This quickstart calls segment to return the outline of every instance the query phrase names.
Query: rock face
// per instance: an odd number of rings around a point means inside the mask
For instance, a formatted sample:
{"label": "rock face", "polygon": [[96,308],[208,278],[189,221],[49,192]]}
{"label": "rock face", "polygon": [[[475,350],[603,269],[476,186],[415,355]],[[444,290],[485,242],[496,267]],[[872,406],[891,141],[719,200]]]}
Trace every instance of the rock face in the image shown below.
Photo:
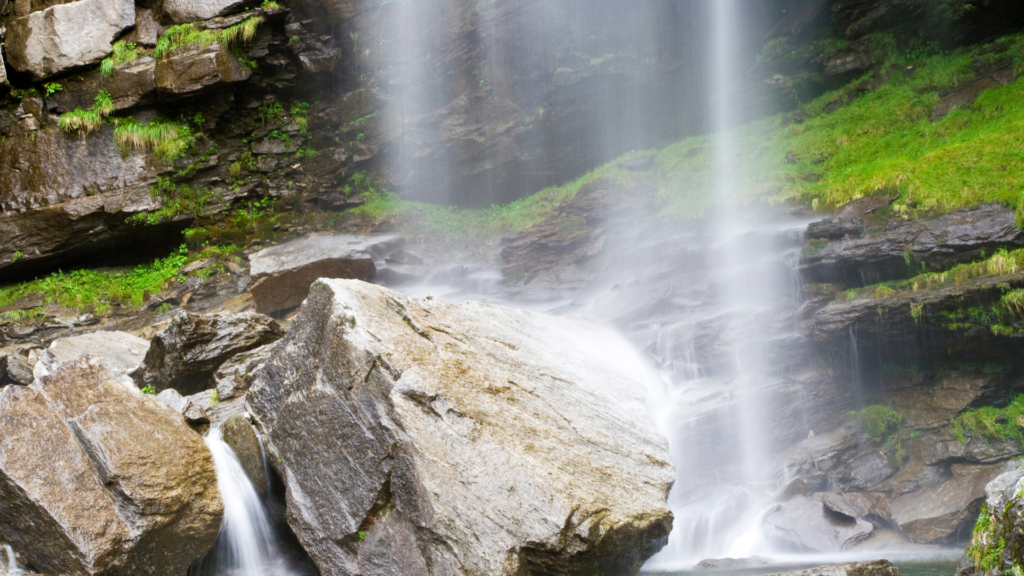
{"label": "rock face", "polygon": [[980,466],[952,465],[953,478],[948,482],[897,498],[892,503],[893,520],[913,541],[921,543],[941,542],[957,535],[958,531],[967,532],[973,524],[984,501],[986,485],[1010,467],[1017,468],[1017,462],[1001,466]]}
{"label": "rock face", "polygon": [[176,24],[208,20],[218,16],[222,16],[241,11],[247,7],[256,7],[259,3],[252,0],[167,0],[162,4],[164,15]]}
{"label": "rock face", "polygon": [[553,318],[479,303],[452,305],[432,298],[419,302],[379,287],[356,281],[322,280],[314,284],[300,313],[269,359],[247,398],[271,461],[287,483],[288,522],[323,573],[358,573],[385,568],[397,573],[482,574],[633,572],[665,542],[672,523],[665,496],[674,476],[665,440],[654,431],[644,407],[643,363],[611,329],[589,321]]}
{"label": "rock face", "polygon": [[764,517],[764,524],[767,536],[799,551],[834,552],[848,549],[867,538],[874,528],[871,523],[837,510],[835,505],[829,506],[819,500],[801,496],[797,496],[790,501],[780,505]]}
{"label": "rock face", "polygon": [[[1024,246],[1024,232],[1017,228],[1013,210],[998,203],[989,203],[966,208],[938,217],[906,222],[900,221],[869,237],[830,242],[813,255],[805,252],[800,263],[800,271],[808,281],[839,284],[843,286],[861,286],[911,276],[925,270],[934,271],[947,269],[955,265],[979,259],[982,252],[993,254],[997,249],[1005,247],[1014,248]],[[823,227],[811,227],[810,231],[820,231]]]}
{"label": "rock face", "polygon": [[218,43],[214,43],[208,46],[200,48],[183,48],[176,51],[156,65],[155,80],[157,90],[161,98],[170,99],[187,96],[219,83],[230,83],[246,81],[253,72],[236,58],[228,48]]}
{"label": "rock face", "polygon": [[[1000,475],[986,487],[990,503],[999,505],[994,507],[986,504],[973,530],[970,549],[960,563],[957,576],[975,576],[1012,574],[1017,571],[1017,567],[1024,564],[1024,501],[1021,497],[1024,487],[1020,481],[1009,483],[1006,475]],[[1005,474],[1018,475],[1020,470]]]}
{"label": "rock face", "polygon": [[133,382],[130,374],[141,365],[150,345],[147,340],[122,332],[96,332],[89,334],[55,340],[41,356],[33,371],[34,377],[40,379],[54,372],[62,365],[84,354],[102,357],[110,374],[125,385],[132,386]]}
{"label": "rock face", "polygon": [[85,356],[65,365],[32,387],[9,387],[0,392],[0,539],[10,543],[36,568],[46,573],[127,575],[144,573],[172,576],[184,574],[190,563],[210,549],[219,530],[222,511],[211,455],[200,437],[189,428],[181,417],[142,393],[118,383],[99,360]]}
{"label": "rock face", "polygon": [[211,314],[199,314],[184,311],[172,320],[168,327],[156,334],[141,366],[132,375],[138,387],[151,386],[159,392],[169,388],[174,388],[184,395],[190,395],[215,386],[213,376],[220,366],[235,355],[274,342],[283,336],[283,331],[277,323],[268,317],[250,312],[238,314],[223,313]]}
{"label": "rock face", "polygon": [[266,494],[268,481],[259,440],[248,417],[242,414],[238,414],[228,418],[221,427],[222,438],[233,450],[256,491],[261,494]]}
{"label": "rock face", "polygon": [[404,239],[398,236],[367,237],[353,236],[317,236],[303,239],[260,251],[250,257],[253,283],[251,290],[258,311],[267,314],[298,307],[306,297],[313,282],[320,278],[363,279],[369,278],[377,270],[373,260],[382,260],[389,254],[404,245]]}
{"label": "rock face", "polygon": [[112,44],[122,32],[135,24],[135,6],[132,0],[78,0],[65,4],[60,4],[29,13],[24,10],[30,3],[16,2],[16,17],[8,23],[6,48],[9,62],[14,69],[29,73],[38,80],[75,68],[96,64],[112,53]]}

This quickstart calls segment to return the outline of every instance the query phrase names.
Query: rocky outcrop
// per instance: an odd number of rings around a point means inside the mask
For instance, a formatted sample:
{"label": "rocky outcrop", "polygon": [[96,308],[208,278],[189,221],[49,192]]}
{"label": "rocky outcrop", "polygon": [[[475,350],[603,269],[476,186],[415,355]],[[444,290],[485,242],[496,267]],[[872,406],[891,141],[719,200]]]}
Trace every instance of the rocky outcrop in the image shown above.
{"label": "rocky outcrop", "polygon": [[[810,282],[830,283],[845,286],[862,286],[890,280],[909,277],[924,271],[939,271],[948,269],[957,264],[978,260],[982,253],[992,254],[1001,247],[1024,247],[1024,232],[1017,228],[1013,210],[998,203],[988,203],[958,210],[942,216],[910,221],[896,221],[868,237],[833,241],[805,252],[800,261],[800,273]],[[819,226],[809,228],[808,239],[829,238]]]}
{"label": "rocky outcrop", "polygon": [[433,298],[419,301],[358,281],[318,280],[284,340],[278,344],[247,398],[272,464],[286,481],[289,524],[323,573],[356,573],[384,564],[402,573],[458,573],[515,574],[535,570],[555,573],[632,572],[665,543],[672,522],[665,498],[674,477],[665,441],[654,430],[644,407],[644,364],[611,330],[595,322],[545,316],[478,303],[452,305]]}
{"label": "rocky outcrop", "polygon": [[897,498],[892,502],[892,520],[913,540],[920,543],[941,543],[966,533],[973,524],[984,501],[986,485],[1011,467],[1017,468],[1017,462],[1000,466],[970,466],[953,464],[952,469],[952,479],[939,485]]}
{"label": "rocky outcrop", "polygon": [[10,384],[27,386],[34,380],[33,369],[22,355],[15,352],[10,352],[0,356],[0,388]]}
{"label": "rocky outcrop", "polygon": [[802,551],[825,552],[835,552],[849,549],[869,536],[873,529],[872,524],[848,513],[852,511],[846,507],[803,496],[797,496],[787,502],[779,505],[766,514],[763,521],[766,533],[769,538],[787,547]]}
{"label": "rocky outcrop", "polygon": [[190,429],[179,415],[138,391],[117,382],[101,361],[85,356],[65,365],[32,387],[7,387],[0,395],[0,539],[13,545],[32,566],[46,573],[127,575],[140,573],[173,576],[184,573],[190,564],[212,546],[220,526],[222,504],[218,494],[211,455],[200,437]]}
{"label": "rocky outcrop", "polygon": [[216,388],[219,400],[228,400],[239,397],[245,394],[254,382],[264,362],[273,349],[273,344],[266,345],[246,352],[237,354],[220,366],[214,376],[216,383]]}
{"label": "rocky outcrop", "polygon": [[251,76],[252,70],[244,64],[226,47],[216,42],[204,47],[186,47],[178,50],[155,65],[155,83],[159,96],[166,100],[192,95],[217,84],[243,82]]}
{"label": "rocky outcrop", "polygon": [[183,312],[175,317],[168,326],[156,334],[151,343],[143,363],[132,375],[139,387],[149,386],[160,392],[171,387],[184,395],[190,395],[215,386],[214,373],[227,361],[236,355],[271,343],[282,337],[283,331],[277,323],[268,317],[250,312],[238,314],[225,313],[205,314]]}
{"label": "rocky outcrop", "polygon": [[404,239],[398,236],[367,237],[353,236],[317,236],[287,243],[260,251],[250,257],[253,284],[250,289],[259,312],[267,314],[298,307],[306,297],[313,282],[320,278],[367,279],[376,271],[375,260],[383,260],[386,256],[404,245]]}
{"label": "rocky outcrop", "polygon": [[240,12],[247,8],[255,7],[260,3],[253,0],[165,0],[162,4],[163,15],[176,24],[201,21]]}
{"label": "rocky outcrop", "polygon": [[[970,546],[958,569],[957,576],[1000,576],[1017,572],[1024,563],[1024,486],[1020,481],[1020,470],[998,476],[986,487],[987,501],[974,527]],[[1019,479],[1015,481],[1008,480],[1015,476]]]}
{"label": "rocky outcrop", "polygon": [[37,81],[68,70],[96,64],[112,53],[112,44],[124,31],[135,24],[135,3],[131,0],[79,0],[74,2],[47,7],[43,10],[28,12],[29,2],[17,2],[15,12],[16,17],[8,22],[6,49],[9,62],[14,69],[31,74]]}
{"label": "rocky outcrop", "polygon": [[243,414],[238,414],[228,418],[221,427],[222,440],[229,445],[239,461],[244,471],[258,494],[265,495],[267,491],[268,481],[260,442],[249,418]]}
{"label": "rocky outcrop", "polygon": [[130,374],[141,366],[150,345],[148,341],[133,335],[122,332],[105,332],[101,331],[74,337],[57,339],[44,351],[33,371],[35,379],[40,379],[53,373],[62,365],[75,359],[79,356],[85,354],[102,357],[110,374],[120,382],[131,387],[133,383]]}
{"label": "rocky outcrop", "polygon": [[55,112],[63,113],[77,109],[87,110],[92,107],[96,96],[102,89],[110,95],[113,108],[118,111],[138,106],[151,105],[157,102],[156,82],[155,73],[158,66],[151,56],[142,55],[134,60],[116,66],[111,74],[104,77],[98,69],[83,75],[81,81],[67,84],[62,90],[47,97],[47,105]]}
{"label": "rocky outcrop", "polygon": [[203,407],[199,405],[190,398],[184,397],[174,389],[166,389],[156,397],[175,411],[183,416],[187,422],[191,425],[197,426],[211,423]]}

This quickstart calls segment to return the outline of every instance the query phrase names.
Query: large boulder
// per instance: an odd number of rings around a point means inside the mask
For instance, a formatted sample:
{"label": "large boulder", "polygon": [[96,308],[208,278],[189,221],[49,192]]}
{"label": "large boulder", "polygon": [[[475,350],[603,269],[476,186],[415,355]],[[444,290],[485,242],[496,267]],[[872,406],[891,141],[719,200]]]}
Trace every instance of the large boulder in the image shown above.
{"label": "large boulder", "polygon": [[183,312],[173,318],[168,326],[154,336],[143,363],[133,374],[134,381],[140,387],[150,386],[159,392],[173,387],[185,396],[215,387],[214,374],[224,363],[236,355],[268,344],[281,338],[284,332],[274,320],[260,314],[250,312],[235,314],[224,312],[213,314],[202,314]]}
{"label": "large boulder", "polygon": [[777,506],[765,516],[763,521],[765,532],[770,538],[786,546],[800,551],[831,552],[846,550],[867,538],[873,530],[872,523],[853,517],[854,510],[844,502],[829,501],[827,504],[821,500],[802,496],[797,496],[786,502]]}
{"label": "large boulder", "polygon": [[361,279],[369,278],[376,271],[375,260],[383,260],[388,254],[404,245],[404,239],[398,236],[365,237],[361,236],[340,235],[310,237],[266,249],[250,256],[253,284],[250,289],[258,311],[267,314],[298,307],[306,297],[313,282],[320,278]]}
{"label": "large boulder", "polygon": [[653,376],[629,344],[603,324],[580,319],[552,317],[475,302],[453,305],[434,298],[418,301],[377,286],[351,280],[320,280],[314,284],[303,308],[267,362],[247,398],[271,462],[287,482],[288,522],[323,574],[376,572],[510,575],[536,571],[551,573],[633,572],[666,542],[673,518],[665,499],[675,476],[665,440],[655,431],[645,407],[645,387]]}
{"label": "large boulder", "polygon": [[246,475],[252,483],[255,490],[262,495],[266,494],[268,482],[261,445],[249,418],[243,414],[237,414],[228,418],[221,427],[222,438],[224,442],[230,446],[238,459]]}
{"label": "large boulder", "polygon": [[16,18],[8,22],[6,48],[9,62],[14,69],[28,73],[38,80],[72,69],[97,64],[112,53],[112,43],[126,30],[135,24],[135,3],[131,0],[78,0],[65,4],[60,4],[26,14],[19,10]]}
{"label": "large boulder", "polygon": [[135,389],[117,382],[101,361],[84,355],[30,387],[6,387],[0,394],[0,540],[12,544],[32,566],[46,573],[124,575],[147,574],[175,576],[185,573],[189,565],[211,548],[219,531],[222,509],[211,455],[200,437],[188,427],[182,417]]}
{"label": "large boulder", "polygon": [[148,341],[128,333],[100,331],[88,334],[55,340],[43,353],[33,370],[34,378],[40,379],[54,372],[62,365],[84,354],[102,357],[110,374],[126,385],[132,385],[133,381],[129,374],[141,365],[150,345]]}
{"label": "large boulder", "polygon": [[920,543],[940,543],[969,532],[971,523],[975,520],[984,501],[986,485],[1003,473],[1017,467],[1017,462],[1007,464],[984,466],[954,464],[952,468],[953,478],[943,483],[901,496],[893,501],[891,507],[893,521],[914,541]]}

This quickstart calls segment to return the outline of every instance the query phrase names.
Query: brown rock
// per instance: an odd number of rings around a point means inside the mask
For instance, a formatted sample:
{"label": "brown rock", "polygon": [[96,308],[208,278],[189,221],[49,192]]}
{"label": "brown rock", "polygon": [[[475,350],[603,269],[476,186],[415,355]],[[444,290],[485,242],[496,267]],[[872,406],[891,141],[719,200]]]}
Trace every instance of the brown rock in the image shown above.
{"label": "brown rock", "polygon": [[128,575],[133,574],[179,575],[212,546],[220,525],[222,511],[211,455],[203,442],[179,416],[141,393],[116,382],[101,361],[84,356],[44,378],[36,388],[9,387],[0,392],[0,537],[11,544],[35,567],[47,573]]}
{"label": "brown rock", "polygon": [[157,63],[155,77],[158,93],[162,99],[172,99],[194,94],[216,84],[240,82],[248,79],[253,72],[235,57],[230,50],[216,42],[204,48],[185,47],[177,50],[169,56]]}
{"label": "brown rock", "polygon": [[222,439],[231,447],[256,491],[262,495],[266,493],[267,487],[267,481],[266,470],[263,459],[263,454],[258,437],[248,417],[243,414],[238,414],[228,418],[221,428],[222,432]]}

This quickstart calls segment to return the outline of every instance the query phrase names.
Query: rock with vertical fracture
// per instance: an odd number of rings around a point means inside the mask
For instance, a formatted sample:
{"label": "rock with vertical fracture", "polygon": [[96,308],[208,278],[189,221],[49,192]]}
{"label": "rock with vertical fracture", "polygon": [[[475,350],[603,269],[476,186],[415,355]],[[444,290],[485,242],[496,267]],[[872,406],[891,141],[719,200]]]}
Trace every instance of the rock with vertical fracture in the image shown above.
{"label": "rock with vertical fracture", "polygon": [[247,397],[271,463],[287,482],[288,522],[323,574],[365,573],[385,567],[393,573],[422,574],[624,573],[637,571],[645,560],[664,545],[673,522],[666,496],[675,476],[666,441],[655,429],[645,407],[648,379],[656,379],[630,345],[604,324],[580,319],[553,317],[481,303],[454,305],[430,297],[420,302],[378,286],[347,280],[318,280],[288,333],[271,354]]}

